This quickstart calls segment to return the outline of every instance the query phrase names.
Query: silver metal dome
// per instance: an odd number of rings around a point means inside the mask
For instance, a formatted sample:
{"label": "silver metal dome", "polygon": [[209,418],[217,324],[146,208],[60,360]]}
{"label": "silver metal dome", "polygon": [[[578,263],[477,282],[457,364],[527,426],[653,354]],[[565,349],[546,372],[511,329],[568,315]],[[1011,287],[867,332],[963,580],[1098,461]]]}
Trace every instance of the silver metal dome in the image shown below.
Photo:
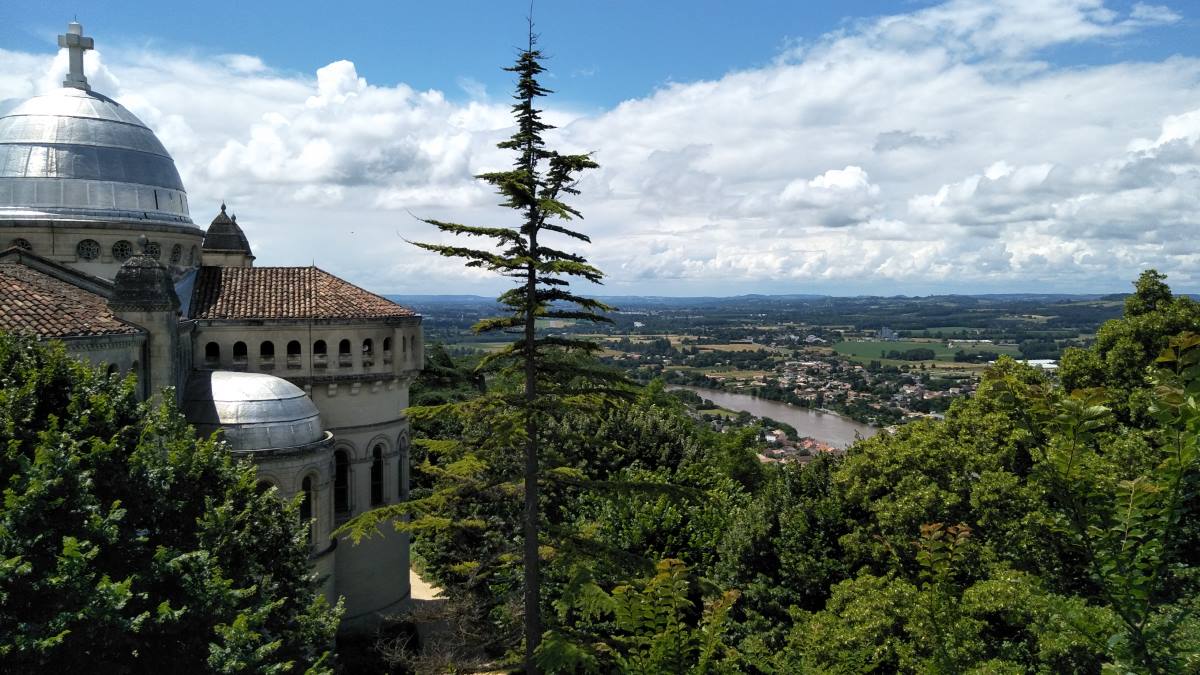
{"label": "silver metal dome", "polygon": [[93,219],[135,221],[194,226],[189,216],[186,193],[174,162],[154,133],[129,111],[101,94],[75,87],[66,87],[26,101],[0,120],[0,219]]}
{"label": "silver metal dome", "polygon": [[303,390],[286,380],[265,374],[222,371],[192,373],[184,397],[184,413],[201,435],[207,435],[218,429],[223,430],[223,437],[232,450],[246,452],[301,449],[328,442],[332,435],[322,430],[318,410]]}

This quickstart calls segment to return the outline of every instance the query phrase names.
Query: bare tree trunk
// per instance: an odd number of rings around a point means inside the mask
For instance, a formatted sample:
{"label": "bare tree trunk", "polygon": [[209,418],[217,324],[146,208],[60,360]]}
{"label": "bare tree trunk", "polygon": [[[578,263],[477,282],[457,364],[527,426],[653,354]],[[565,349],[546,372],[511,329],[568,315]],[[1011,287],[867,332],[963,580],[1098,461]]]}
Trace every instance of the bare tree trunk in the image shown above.
{"label": "bare tree trunk", "polygon": [[538,673],[533,657],[541,638],[540,603],[539,515],[537,425],[535,420],[536,384],[534,343],[536,318],[532,310],[536,285],[535,272],[531,269],[527,289],[530,306],[525,325],[526,354],[525,369],[526,427],[527,439],[525,451],[524,488],[524,596],[526,655],[526,672],[532,674]]}
{"label": "bare tree trunk", "polygon": [[[524,473],[524,618],[526,647],[525,672],[531,675],[539,673],[534,658],[542,634],[540,614],[539,501],[538,479],[539,473],[537,426],[535,407],[537,400],[535,336],[536,332],[537,270],[532,261],[529,266],[526,284],[525,349],[525,365],[526,441]],[[532,260],[537,261],[537,206],[530,206],[529,256]],[[531,147],[528,156],[534,157]],[[532,158],[530,170],[532,176]]]}

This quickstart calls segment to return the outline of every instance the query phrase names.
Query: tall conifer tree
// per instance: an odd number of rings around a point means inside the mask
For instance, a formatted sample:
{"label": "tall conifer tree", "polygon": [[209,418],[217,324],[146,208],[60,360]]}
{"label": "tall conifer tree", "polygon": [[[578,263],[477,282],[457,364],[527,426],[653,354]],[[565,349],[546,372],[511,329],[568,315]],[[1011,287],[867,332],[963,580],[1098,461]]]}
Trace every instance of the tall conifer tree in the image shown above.
{"label": "tall conifer tree", "polygon": [[525,671],[536,672],[534,657],[543,633],[540,610],[540,536],[544,530],[539,505],[539,480],[545,480],[548,469],[541,457],[547,416],[615,392],[609,385],[622,378],[576,356],[600,349],[594,342],[538,333],[538,320],[555,319],[609,322],[601,313],[611,308],[595,300],[578,295],[568,289],[571,278],[600,283],[604,275],[582,256],[547,245],[547,235],[555,235],[590,243],[589,237],[566,224],[583,216],[563,199],[579,193],[575,185],[582,171],[598,167],[588,154],[562,154],[546,148],[542,133],[554,128],[543,120],[535,100],[552,92],[539,84],[543,55],[537,48],[531,21],[528,44],[508,71],[518,75],[513,107],[517,130],[497,147],[513,151],[516,156],[511,170],[484,173],[476,177],[494,186],[503,198],[501,204],[521,214],[519,228],[469,226],[436,220],[424,220],[444,233],[491,238],[498,244],[491,250],[427,243],[415,244],[444,256],[466,259],[466,266],[496,271],[517,281],[515,286],[498,297],[508,314],[482,320],[473,328],[476,332],[503,331],[520,337],[483,361],[480,367],[522,382],[519,392],[494,394],[487,404],[474,403],[474,409],[487,408],[496,419],[497,434],[508,438],[497,445],[523,450],[523,542]]}

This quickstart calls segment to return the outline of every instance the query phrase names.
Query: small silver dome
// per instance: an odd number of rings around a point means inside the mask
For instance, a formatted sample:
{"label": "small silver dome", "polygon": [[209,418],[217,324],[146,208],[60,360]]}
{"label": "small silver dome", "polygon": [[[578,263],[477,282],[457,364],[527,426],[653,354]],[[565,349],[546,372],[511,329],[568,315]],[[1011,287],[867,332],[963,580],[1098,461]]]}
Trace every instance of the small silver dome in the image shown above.
{"label": "small silver dome", "polygon": [[246,452],[298,449],[330,441],[331,435],[322,430],[318,410],[303,390],[286,380],[265,374],[225,371],[193,372],[184,396],[184,413],[201,435],[207,435],[218,429],[223,429],[223,437],[232,450]]}
{"label": "small silver dome", "polygon": [[137,117],[112,99],[89,90],[66,87],[28,100],[0,120],[0,219],[95,219],[149,222],[195,227],[190,219],[186,193],[174,162],[156,136]]}

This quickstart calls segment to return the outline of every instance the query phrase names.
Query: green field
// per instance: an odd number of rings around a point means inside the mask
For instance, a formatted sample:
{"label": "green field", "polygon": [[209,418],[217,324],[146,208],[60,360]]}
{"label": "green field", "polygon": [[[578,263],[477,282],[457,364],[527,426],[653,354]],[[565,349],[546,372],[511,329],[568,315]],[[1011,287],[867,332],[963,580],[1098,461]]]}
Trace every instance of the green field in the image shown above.
{"label": "green field", "polygon": [[[979,346],[956,343],[954,348],[949,348],[944,341],[915,341],[911,340],[891,341],[869,340],[871,341],[848,341],[835,344],[834,349],[837,353],[861,362],[881,359],[881,352],[898,351],[902,352],[912,349],[930,349],[936,354],[936,361],[953,362],[954,354],[960,350],[968,353],[983,352],[994,352],[1019,358],[1020,354],[1016,346],[987,344]],[[905,363],[901,361],[888,361],[888,363]]]}
{"label": "green field", "polygon": [[474,350],[479,352],[488,353],[498,351],[504,347],[512,343],[506,342],[500,342],[494,341],[484,342],[470,342],[448,343],[446,347],[457,348],[465,348]]}
{"label": "green field", "polygon": [[905,331],[906,335],[918,337],[936,337],[936,334],[940,333],[944,336],[964,333],[971,335],[979,334],[980,329],[962,326],[936,326],[914,331]]}

